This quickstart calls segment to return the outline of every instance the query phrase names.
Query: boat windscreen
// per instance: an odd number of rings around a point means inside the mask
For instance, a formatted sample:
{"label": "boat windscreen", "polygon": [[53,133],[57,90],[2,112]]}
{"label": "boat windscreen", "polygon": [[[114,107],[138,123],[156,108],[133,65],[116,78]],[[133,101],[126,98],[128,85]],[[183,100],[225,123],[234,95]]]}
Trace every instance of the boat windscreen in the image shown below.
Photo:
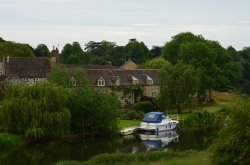
{"label": "boat windscreen", "polygon": [[162,120],[162,115],[160,114],[147,113],[143,119],[143,122],[152,123],[160,123]]}

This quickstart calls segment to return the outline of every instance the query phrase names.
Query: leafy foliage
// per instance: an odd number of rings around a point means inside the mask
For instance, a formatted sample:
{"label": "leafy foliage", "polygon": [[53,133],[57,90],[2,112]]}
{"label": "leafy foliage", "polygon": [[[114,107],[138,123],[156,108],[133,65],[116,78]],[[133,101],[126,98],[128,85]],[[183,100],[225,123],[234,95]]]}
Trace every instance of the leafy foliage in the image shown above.
{"label": "leafy foliage", "polygon": [[24,44],[17,43],[9,41],[3,41],[5,42],[0,42],[0,60],[1,58],[1,61],[3,56],[7,57],[5,56],[18,57],[34,57],[34,54],[32,50],[28,45]]}
{"label": "leafy foliage", "polygon": [[[49,74],[48,73],[48,78],[47,78],[49,82],[56,84],[65,88],[74,87],[78,87],[85,86],[88,84],[85,73],[82,68],[70,68],[66,67],[63,65],[54,65],[51,70]],[[75,86],[72,86],[71,81],[73,81],[74,79],[76,83]]]}
{"label": "leafy foliage", "polygon": [[1,111],[2,119],[2,123],[4,128],[7,132],[19,134],[25,134],[29,138],[38,138],[48,136],[56,136],[65,134],[69,132],[70,117],[70,113],[66,106],[68,98],[67,92],[63,89],[54,85],[49,83],[44,82],[42,83],[38,83],[32,86],[24,84],[9,85],[7,88],[5,97],[3,101],[3,106]]}
{"label": "leafy foliage", "polygon": [[20,137],[16,136],[17,135],[13,135],[6,133],[0,133],[0,146],[1,150],[7,148],[14,146],[18,144],[20,144]]}
{"label": "leafy foliage", "polygon": [[136,103],[135,108],[137,112],[142,111],[140,112],[146,113],[154,110],[154,106],[151,102],[147,101],[144,101]]}
{"label": "leafy foliage", "polygon": [[199,88],[199,76],[195,70],[191,66],[180,63],[178,63],[178,64],[174,66],[170,65],[162,69],[161,73],[160,74],[160,93],[157,101],[160,108],[164,110],[165,109],[177,106],[177,113],[180,113],[184,105],[185,104],[189,103],[190,99],[190,95],[195,94]]}
{"label": "leafy foliage", "polygon": [[74,92],[73,95],[70,99],[70,108],[72,116],[71,128],[75,133],[90,132],[100,132],[110,136],[114,135],[118,129],[117,124],[119,104],[119,101],[116,96],[99,92],[87,87],[83,88],[83,87]]}
{"label": "leafy foliage", "polygon": [[[196,70],[200,72],[200,81],[201,79],[200,91],[215,89],[224,89],[222,90],[228,89],[229,86],[234,84],[239,78],[239,67],[240,69],[239,63],[231,60],[228,52],[217,42],[204,39],[201,35],[195,35],[189,32],[185,33],[181,33],[173,37],[171,41],[165,44],[163,48],[163,57],[168,60],[174,65],[182,61],[185,64],[192,65]],[[211,100],[211,94],[210,97]]]}
{"label": "leafy foliage", "polygon": [[50,52],[48,48],[45,44],[40,44],[36,47],[35,52],[36,57],[50,57]]}
{"label": "leafy foliage", "polygon": [[[92,132],[104,133],[111,136],[116,133],[117,129],[118,110],[120,106],[120,102],[118,101],[117,97],[110,94],[103,93],[99,92],[88,85],[87,79],[86,79],[84,71],[80,68],[68,68],[63,66],[57,65],[52,68],[52,70],[48,76],[48,81],[52,83],[56,84],[65,88],[70,88],[70,94],[68,107],[72,116],[71,121],[71,131],[75,133]],[[72,77],[76,80],[76,86],[70,86],[69,83]],[[43,132],[37,132],[38,134]]]}
{"label": "leafy foliage", "polygon": [[186,118],[185,123],[187,125],[201,129],[203,129],[212,128],[214,121],[214,114],[210,113],[206,111],[202,111],[204,112],[197,112],[193,113]]}
{"label": "leafy foliage", "polygon": [[152,69],[161,69],[168,66],[169,64],[170,66],[170,62],[169,62],[162,57],[159,57],[155,58],[151,60],[147,61],[140,66],[141,68]]}
{"label": "leafy foliage", "polygon": [[135,39],[130,39],[129,43],[126,45],[125,46],[125,52],[131,60],[138,64],[140,64],[152,58],[152,54],[151,53],[147,47],[143,42],[139,42]]}
{"label": "leafy foliage", "polygon": [[226,118],[225,122],[219,133],[217,138],[214,141],[212,145],[212,159],[215,164],[228,165],[232,165],[236,164],[241,165],[249,164],[250,160],[250,144],[250,113],[249,109],[250,105],[250,100],[248,99],[243,99],[245,100],[241,100],[229,107],[229,114]]}
{"label": "leafy foliage", "polygon": [[65,64],[87,64],[89,62],[89,58],[88,54],[85,53],[82,49],[79,43],[74,41],[72,45],[68,43],[64,46],[60,56],[60,61]]}

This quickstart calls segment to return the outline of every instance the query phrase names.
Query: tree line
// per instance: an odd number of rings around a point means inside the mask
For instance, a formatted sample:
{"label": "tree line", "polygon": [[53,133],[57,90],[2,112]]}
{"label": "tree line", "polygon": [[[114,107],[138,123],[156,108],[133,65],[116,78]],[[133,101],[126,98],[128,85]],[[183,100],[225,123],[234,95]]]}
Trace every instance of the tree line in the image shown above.
{"label": "tree line", "polygon": [[[141,68],[148,68],[159,69],[166,65],[170,66],[181,65],[179,64],[186,65],[184,68],[190,68],[195,73],[190,75],[198,77],[197,85],[198,97],[199,99],[205,101],[206,97],[204,95],[206,91],[209,91],[209,100],[211,100],[211,90],[232,91],[238,91],[243,93],[250,94],[250,76],[248,71],[250,66],[250,47],[245,47],[239,51],[235,50],[231,45],[227,48],[222,47],[219,42],[205,39],[202,35],[196,35],[190,32],[184,32],[173,36],[171,40],[162,46],[154,46],[150,49],[142,42],[132,39],[124,46],[120,46],[113,42],[105,41],[98,42],[92,41],[89,42],[82,48],[79,42],[68,43],[64,45],[60,55],[60,62],[64,64],[106,64],[111,61],[112,65],[119,66],[129,59],[140,65]],[[26,56],[49,57],[52,55],[51,53],[45,44],[39,44],[36,48],[23,44],[19,44],[3,40],[1,37],[0,42],[0,48],[4,48],[0,53],[0,55]],[[182,81],[182,84],[178,81],[181,88],[187,91],[187,87],[184,88],[186,81]],[[174,98],[180,100],[182,96],[174,96]],[[168,69],[168,75],[171,69]],[[164,87],[160,89],[164,91]],[[178,104],[181,106],[182,102]]]}

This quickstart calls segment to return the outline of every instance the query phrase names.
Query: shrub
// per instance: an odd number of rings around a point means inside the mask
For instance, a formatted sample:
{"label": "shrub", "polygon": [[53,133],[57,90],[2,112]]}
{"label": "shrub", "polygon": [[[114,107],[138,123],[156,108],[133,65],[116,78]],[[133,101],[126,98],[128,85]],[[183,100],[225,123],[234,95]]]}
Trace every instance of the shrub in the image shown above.
{"label": "shrub", "polygon": [[137,112],[142,111],[140,112],[146,113],[154,110],[154,107],[152,103],[148,101],[144,101],[136,103],[135,108]]}
{"label": "shrub", "polygon": [[1,151],[3,148],[7,148],[20,144],[21,140],[19,136],[18,138],[18,136],[5,133],[0,133],[0,145]]}
{"label": "shrub", "polygon": [[112,94],[101,93],[93,89],[85,87],[87,88],[79,88],[76,92],[75,90],[70,100],[70,109],[72,117],[71,122],[71,128],[72,132],[76,133],[89,132],[96,132],[104,134],[108,136],[112,136],[116,134],[118,130],[117,123],[118,123],[119,107],[119,101],[116,96],[110,95]]}
{"label": "shrub", "polygon": [[185,119],[185,124],[197,127],[198,128],[203,128],[205,129],[213,126],[214,116],[215,115],[206,111],[203,112],[197,112],[187,116],[186,121]]}
{"label": "shrub", "polygon": [[140,111],[139,112],[133,111],[128,111],[130,112],[127,112],[126,116],[125,114],[123,119],[127,120],[142,119],[144,115],[144,113]]}
{"label": "shrub", "polygon": [[250,156],[249,158],[250,152],[250,113],[249,109],[250,105],[250,99],[244,99],[246,100],[241,100],[236,103],[230,107],[229,108],[229,115],[227,116],[224,124],[220,131],[219,130],[218,136],[213,142],[211,149],[212,153],[212,160],[214,164],[227,165],[242,165],[249,164],[250,162]]}

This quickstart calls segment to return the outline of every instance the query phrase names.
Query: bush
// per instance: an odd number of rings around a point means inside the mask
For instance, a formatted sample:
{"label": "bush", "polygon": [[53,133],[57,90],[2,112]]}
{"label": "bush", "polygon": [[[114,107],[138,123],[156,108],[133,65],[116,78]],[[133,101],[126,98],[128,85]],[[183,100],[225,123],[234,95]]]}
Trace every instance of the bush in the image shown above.
{"label": "bush", "polygon": [[1,151],[3,148],[7,148],[20,144],[21,140],[19,136],[18,138],[18,136],[5,133],[0,133],[0,145]]}
{"label": "bush", "polygon": [[138,112],[134,111],[131,111],[127,112],[127,113],[125,117],[126,121],[127,120],[142,119],[144,115],[143,112],[138,111],[140,112]]}
{"label": "bush", "polygon": [[249,109],[250,105],[250,99],[244,99],[246,100],[241,100],[236,103],[230,107],[229,108],[229,115],[227,116],[224,124],[220,131],[219,130],[218,136],[213,142],[211,149],[212,153],[212,160],[214,164],[227,165],[245,165],[250,163],[250,156],[249,158],[250,152],[250,113]]}
{"label": "bush", "polygon": [[186,121],[185,119],[185,124],[188,125],[194,126],[198,128],[203,128],[205,129],[213,126],[214,118],[214,114],[210,113],[206,111],[202,112],[197,112],[187,116]]}
{"label": "bush", "polygon": [[72,132],[76,133],[91,132],[96,132],[104,134],[108,136],[113,136],[118,132],[118,128],[117,124],[118,122],[119,108],[119,101],[116,96],[109,94],[101,93],[93,89],[85,87],[87,88],[79,88],[76,92],[75,90],[70,100],[70,109],[72,117],[71,122],[71,128]]}
{"label": "bush", "polygon": [[144,101],[136,103],[135,108],[137,112],[142,111],[140,112],[147,113],[154,110],[154,107],[152,103],[148,101]]}

